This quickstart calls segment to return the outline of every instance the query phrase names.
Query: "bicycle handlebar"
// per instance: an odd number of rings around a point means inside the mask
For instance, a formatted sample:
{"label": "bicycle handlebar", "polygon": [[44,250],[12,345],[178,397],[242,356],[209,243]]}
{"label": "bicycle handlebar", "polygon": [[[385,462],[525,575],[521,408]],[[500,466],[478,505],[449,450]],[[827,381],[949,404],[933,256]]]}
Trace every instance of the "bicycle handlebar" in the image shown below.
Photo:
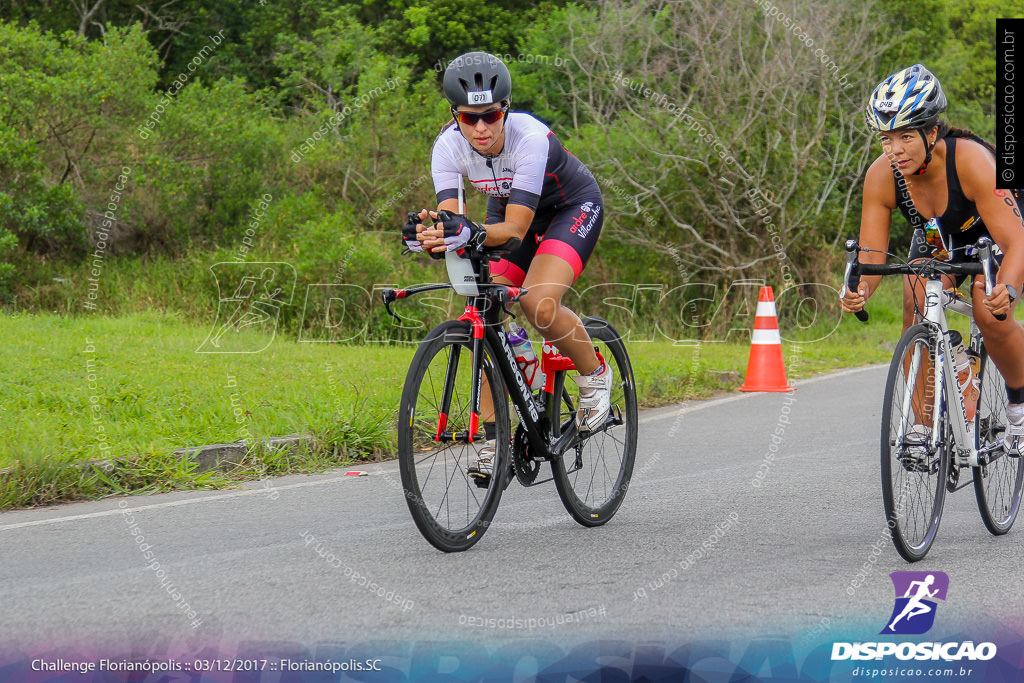
{"label": "bicycle handlebar", "polygon": [[864,264],[858,263],[854,268],[859,275],[915,275],[927,277],[933,274],[938,275],[969,275],[984,274],[983,264],[979,263],[951,264],[942,262],[935,262],[923,268],[918,264]]}
{"label": "bicycle handlebar", "polygon": [[[392,311],[390,307],[395,301],[405,299],[412,296],[426,292],[453,288],[452,283],[438,283],[403,289],[395,289],[389,288],[381,290],[381,296],[383,304],[388,314],[401,322],[400,317]],[[516,301],[529,291],[525,288],[495,283],[477,284],[481,290],[488,291],[493,300],[503,307]]]}
{"label": "bicycle handlebar", "polygon": [[[844,298],[848,290],[858,289],[861,275],[914,275],[931,279],[947,275],[971,275],[984,274],[986,294],[991,296],[995,272],[999,269],[993,258],[992,249],[993,243],[990,238],[982,237],[977,242],[978,262],[968,263],[952,263],[931,259],[913,263],[875,264],[860,264],[858,258],[858,253],[863,250],[855,239],[846,240],[846,264],[840,298]],[[867,322],[869,318],[867,311],[863,309],[854,313],[861,322]],[[998,321],[1006,320],[1006,314],[993,315]]]}

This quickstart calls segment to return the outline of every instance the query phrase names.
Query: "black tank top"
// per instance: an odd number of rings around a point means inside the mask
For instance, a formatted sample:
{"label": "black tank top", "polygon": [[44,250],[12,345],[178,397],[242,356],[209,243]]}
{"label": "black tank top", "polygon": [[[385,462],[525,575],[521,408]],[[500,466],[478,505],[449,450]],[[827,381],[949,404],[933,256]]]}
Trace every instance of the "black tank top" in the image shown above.
{"label": "black tank top", "polygon": [[[975,204],[965,197],[956,170],[955,156],[957,137],[945,137],[946,147],[946,178],[948,193],[947,205],[943,214],[938,217],[939,230],[943,240],[949,250],[961,250],[966,246],[974,244],[980,237],[989,235]],[[897,201],[900,211],[915,230],[923,230],[928,219],[916,210],[908,190],[907,182],[897,168],[893,167]],[[973,138],[980,143],[981,139]]]}

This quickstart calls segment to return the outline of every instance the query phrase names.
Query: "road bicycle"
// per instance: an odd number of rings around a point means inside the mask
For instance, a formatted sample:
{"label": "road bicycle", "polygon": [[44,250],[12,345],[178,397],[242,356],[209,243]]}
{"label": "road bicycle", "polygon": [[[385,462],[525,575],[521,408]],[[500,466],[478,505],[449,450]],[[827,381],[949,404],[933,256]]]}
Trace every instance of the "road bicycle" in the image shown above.
{"label": "road bicycle", "polygon": [[[978,262],[955,264],[929,259],[912,263],[860,264],[857,253],[864,251],[854,239],[846,243],[846,267],[841,298],[848,288],[856,290],[861,275],[912,275],[927,279],[923,311],[917,311],[920,322],[906,329],[896,346],[886,380],[882,418],[881,453],[882,491],[887,524],[898,553],[910,563],[924,559],[936,538],[946,493],[956,491],[973,482],[979,509],[986,528],[995,536],[1009,532],[1019,511],[1024,477],[1024,458],[1007,455],[1004,445],[1007,400],[1003,378],[986,351],[970,301],[956,289],[944,289],[941,276],[984,275],[986,294],[991,294],[996,265],[992,256],[993,242],[984,237],[967,252],[977,254]],[[979,392],[975,414],[971,420],[958,382],[946,316],[947,309],[969,318],[970,348],[980,360]],[[863,321],[869,319],[865,310],[856,315]],[[969,468],[972,479],[960,482]]]}
{"label": "road bicycle", "polygon": [[[516,479],[524,486],[535,486],[553,480],[562,503],[575,521],[588,528],[603,525],[616,513],[626,494],[634,465],[638,425],[637,399],[631,363],[621,337],[606,320],[591,316],[582,320],[599,356],[613,368],[612,409],[604,423],[592,431],[581,433],[574,422],[579,390],[568,375],[575,365],[545,339],[540,364],[546,376],[544,387],[534,393],[521,371],[502,323],[509,306],[526,293],[525,289],[490,282],[489,265],[518,244],[516,239],[498,248],[480,245],[444,253],[450,282],[381,292],[388,313],[393,302],[422,293],[451,288],[466,297],[465,313],[432,329],[419,345],[406,377],[398,415],[398,440],[400,471],[406,500],[417,527],[428,542],[444,552],[464,551],[478,542],[491,523],[504,490]],[[485,441],[482,426],[481,395],[487,390],[494,413],[496,451],[493,460],[493,475],[482,485],[468,473]],[[542,462],[551,465],[551,477],[538,482]],[[514,430],[508,408],[509,396],[519,421]],[[447,220],[446,212],[439,212],[439,221]]]}

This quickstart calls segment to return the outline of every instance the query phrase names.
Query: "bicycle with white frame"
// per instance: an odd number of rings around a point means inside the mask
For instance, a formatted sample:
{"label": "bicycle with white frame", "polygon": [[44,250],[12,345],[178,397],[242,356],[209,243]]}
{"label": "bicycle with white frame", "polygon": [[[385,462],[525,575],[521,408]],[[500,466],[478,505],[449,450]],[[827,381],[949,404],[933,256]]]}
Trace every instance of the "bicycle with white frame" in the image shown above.
{"label": "bicycle with white frame", "polygon": [[[984,524],[994,536],[1008,533],[1019,513],[1024,479],[1024,458],[1009,455],[1004,447],[1007,399],[1004,380],[986,351],[981,333],[974,319],[972,304],[957,289],[944,289],[941,277],[984,274],[986,294],[991,294],[996,267],[991,239],[983,237],[973,248],[979,262],[955,264],[932,259],[911,263],[859,264],[858,253],[865,250],[854,240],[847,240],[842,298],[848,289],[856,291],[861,275],[913,275],[926,279],[924,305],[919,322],[906,330],[896,346],[886,380],[882,419],[881,462],[884,508],[892,539],[899,554],[910,563],[923,559],[933,544],[939,527],[946,492],[960,490],[972,482]],[[980,358],[979,391],[976,413],[971,420],[959,386],[946,317],[947,309],[966,316],[970,324],[970,349]],[[970,469],[972,480],[961,482],[962,474]],[[869,319],[865,310],[856,314],[863,321]]]}

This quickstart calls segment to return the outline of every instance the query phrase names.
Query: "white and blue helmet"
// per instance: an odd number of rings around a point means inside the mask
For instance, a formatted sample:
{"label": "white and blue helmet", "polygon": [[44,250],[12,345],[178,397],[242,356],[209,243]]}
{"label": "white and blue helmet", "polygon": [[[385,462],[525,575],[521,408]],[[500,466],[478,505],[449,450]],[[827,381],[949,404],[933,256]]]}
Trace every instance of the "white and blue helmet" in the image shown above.
{"label": "white and blue helmet", "polygon": [[929,128],[937,124],[940,114],[946,110],[947,101],[937,78],[920,63],[893,74],[880,83],[871,95],[865,113],[866,124],[872,129],[878,131],[891,131],[906,128]]}

